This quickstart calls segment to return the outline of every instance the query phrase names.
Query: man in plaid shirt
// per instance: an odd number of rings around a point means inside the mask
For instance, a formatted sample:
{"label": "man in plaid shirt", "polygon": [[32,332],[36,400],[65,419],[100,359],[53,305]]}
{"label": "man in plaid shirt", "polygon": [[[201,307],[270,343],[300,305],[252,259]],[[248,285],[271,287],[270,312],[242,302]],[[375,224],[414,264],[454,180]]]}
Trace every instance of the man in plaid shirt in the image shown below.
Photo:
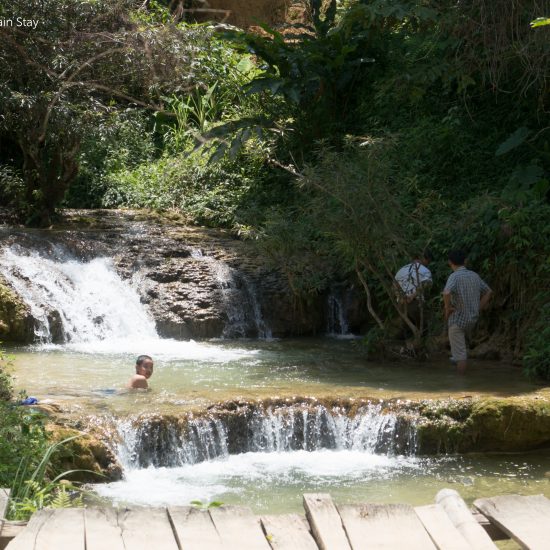
{"label": "man in plaid shirt", "polygon": [[443,292],[445,312],[445,319],[448,324],[448,332],[453,360],[457,362],[457,372],[464,375],[467,365],[466,333],[474,326],[478,319],[480,310],[484,310],[492,295],[492,291],[476,272],[468,270],[464,265],[466,256],[462,251],[454,250],[448,254],[448,262],[453,272],[449,277]]}

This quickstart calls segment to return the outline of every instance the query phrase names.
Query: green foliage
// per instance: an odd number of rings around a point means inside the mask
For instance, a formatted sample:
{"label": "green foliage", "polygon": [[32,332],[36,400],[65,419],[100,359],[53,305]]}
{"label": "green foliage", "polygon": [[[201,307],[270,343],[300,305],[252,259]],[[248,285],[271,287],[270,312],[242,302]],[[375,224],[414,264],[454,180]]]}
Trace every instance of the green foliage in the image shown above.
{"label": "green foliage", "polygon": [[223,502],[217,501],[213,501],[209,502],[198,500],[194,500],[189,503],[194,507],[203,510],[207,510],[211,508],[215,508],[223,506]]}
{"label": "green foliage", "polygon": [[107,190],[101,204],[105,206],[143,207],[157,209],[177,209],[188,216],[189,220],[208,225],[231,227],[239,223],[241,210],[252,208],[255,200],[251,193],[261,180],[262,160],[257,151],[250,151],[240,155],[238,159],[210,165],[201,155],[163,155],[160,159],[129,169],[113,172],[106,176]]}
{"label": "green foliage", "polygon": [[207,33],[200,29],[186,29],[156,22],[147,23],[133,18],[135,1],[129,0],[83,2],[79,0],[70,0],[61,8],[56,0],[13,0],[10,11],[24,17],[37,19],[41,22],[36,29],[24,31],[4,25],[0,30],[0,71],[3,76],[0,86],[0,140],[14,155],[6,160],[21,176],[25,188],[24,197],[15,197],[28,222],[48,226],[52,214],[77,176],[79,167],[78,159],[82,142],[93,127],[97,136],[102,116],[109,117],[113,110],[138,107],[153,112],[164,110],[163,97],[175,93],[187,92],[202,84],[202,68],[195,63],[196,52]]}
{"label": "green foliage", "polygon": [[29,407],[19,406],[11,400],[13,396],[13,386],[10,372],[11,364],[11,358],[7,356],[4,350],[0,349],[0,487],[10,487],[19,470],[22,459],[34,468],[40,461],[40,457],[47,445],[47,437],[44,427],[43,416]]}
{"label": "green foliage", "polygon": [[78,160],[79,164],[79,172],[64,198],[63,205],[78,208],[97,208],[103,206],[103,198],[110,185],[109,174],[125,170],[132,170],[142,164],[153,162],[158,155],[152,118],[145,113],[138,111],[120,111],[113,108],[108,116],[104,114],[100,115],[82,139]]}
{"label": "green foliage", "polygon": [[47,435],[44,428],[42,415],[28,407],[18,406],[11,402],[1,401],[0,406],[0,484],[4,487],[9,487],[16,476],[21,460],[25,460],[31,465],[36,466],[40,461],[39,457],[43,453],[47,443]]}
{"label": "green foliage", "polygon": [[531,28],[535,28],[550,25],[550,18],[546,17],[540,17],[530,22]]}
{"label": "green foliage", "polygon": [[67,508],[80,507],[84,506],[82,496],[75,487],[66,485],[61,483],[49,483],[42,485],[35,481],[26,481],[25,484],[28,490],[28,494],[20,500],[15,501],[11,500],[11,506],[9,514],[9,518],[13,520],[27,520],[37,511],[45,507],[52,508]]}
{"label": "green foliage", "polygon": [[[73,488],[58,482],[69,472],[53,477],[51,469],[51,459],[55,452],[70,439],[51,445],[44,427],[44,416],[28,406],[21,406],[10,400],[13,394],[11,377],[8,370],[11,360],[0,348],[0,486],[11,488],[8,519],[28,519],[33,512],[45,506],[56,507],[78,506],[82,504],[82,498],[66,492],[66,488]],[[24,397],[23,392],[19,397]]]}
{"label": "green foliage", "polygon": [[[536,301],[540,304],[540,308],[537,320],[532,326],[527,338],[524,360],[525,374],[532,378],[539,378],[545,380],[550,380],[550,297],[547,291],[546,293],[541,293],[536,296]],[[550,262],[547,267],[550,268]]]}
{"label": "green foliage", "polygon": [[52,457],[59,448],[79,436],[75,436],[48,446],[40,460],[36,465],[34,456],[24,455],[21,459],[15,476],[11,485],[10,499],[9,518],[18,520],[27,519],[36,511],[46,506],[55,507],[65,507],[82,505],[82,500],[80,496],[73,498],[66,492],[67,485],[59,482],[72,471],[64,472],[49,481],[49,470]]}
{"label": "green foliage", "polygon": [[10,371],[12,366],[12,358],[6,354],[5,350],[0,347],[0,402],[4,402],[9,400],[13,396],[13,392],[12,379]]}
{"label": "green foliage", "polygon": [[[359,78],[365,67],[373,61],[367,54],[367,34],[355,30],[362,20],[354,7],[346,11],[341,24],[336,25],[336,1],[331,1],[323,8],[323,2],[315,1],[310,3],[313,26],[298,29],[298,33],[284,35],[272,28],[262,25],[268,37],[251,32],[233,31],[224,33],[225,38],[231,41],[237,51],[244,54],[251,54],[260,60],[260,71],[245,88],[247,94],[262,96],[280,96],[290,103],[290,120],[285,110],[272,110],[266,105],[268,124],[272,126],[278,118],[282,127],[290,125],[301,133],[300,138],[322,138],[342,115],[342,106],[346,106],[350,100],[355,81]],[[282,113],[286,121],[280,119]]]}

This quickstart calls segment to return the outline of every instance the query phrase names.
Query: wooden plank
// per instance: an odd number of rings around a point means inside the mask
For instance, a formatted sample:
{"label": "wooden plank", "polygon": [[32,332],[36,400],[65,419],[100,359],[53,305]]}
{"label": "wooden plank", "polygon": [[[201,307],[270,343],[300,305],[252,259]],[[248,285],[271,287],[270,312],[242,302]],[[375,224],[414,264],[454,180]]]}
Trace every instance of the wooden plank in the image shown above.
{"label": "wooden plank", "polygon": [[321,550],[350,550],[351,548],[339,514],[329,494],[319,493],[317,494],[304,494],[303,499],[306,516],[309,522],[314,539]]}
{"label": "wooden plank", "polygon": [[36,550],[85,550],[85,539],[84,508],[68,508],[66,509],[56,509],[52,510],[52,514],[38,534],[35,546]]}
{"label": "wooden plank", "polygon": [[44,509],[33,514],[26,528],[8,544],[7,549],[12,550],[85,550],[84,525],[84,508],[69,508],[67,509]]}
{"label": "wooden plank", "polygon": [[310,533],[308,524],[304,517],[297,514],[288,514],[286,515],[277,515],[261,516],[260,519],[267,539],[270,545],[273,550],[318,550],[318,547]]}
{"label": "wooden plank", "polygon": [[118,513],[118,523],[122,532],[122,537],[125,547],[129,550],[179,550],[173,530],[169,520],[168,514],[166,509],[152,508],[138,508],[129,510],[120,510]]}
{"label": "wooden plank", "polygon": [[447,515],[453,524],[470,546],[477,550],[494,550],[497,548],[485,531],[473,517],[464,501],[456,491],[449,489],[442,489],[436,496],[436,503],[441,505]]}
{"label": "wooden plank", "polygon": [[10,489],[2,488],[0,488],[0,519],[6,518],[7,506],[8,508]]}
{"label": "wooden plank", "polygon": [[10,542],[6,548],[6,550],[34,550],[37,537],[44,525],[53,514],[53,510],[49,509],[43,509],[33,514],[25,528]]}
{"label": "wooden plank", "polygon": [[228,550],[271,550],[262,530],[259,518],[253,516],[249,508],[237,506],[223,507],[212,508],[209,512],[216,529],[222,540],[223,547]]}
{"label": "wooden plank", "polygon": [[402,547],[406,545],[407,550],[435,550],[435,547],[424,527],[411,506],[399,504],[362,504],[338,506],[338,510],[351,545],[352,549],[357,550],[364,548],[387,549],[393,549]]}
{"label": "wooden plank", "polygon": [[493,541],[510,540],[510,536],[495,524],[491,523],[483,514],[476,510],[471,511],[473,517],[478,523],[486,532]]}
{"label": "wooden plank", "polygon": [[436,504],[431,505],[415,507],[415,512],[424,526],[435,545],[439,550],[471,550],[471,547],[456,528],[440,505]]}
{"label": "wooden plank", "polygon": [[474,506],[482,512],[490,521],[495,523],[523,548],[535,550],[542,549],[548,550],[550,546],[550,500],[541,495],[531,496],[507,495],[475,500]]}
{"label": "wooden plank", "polygon": [[85,510],[85,530],[86,550],[125,550],[122,534],[122,530],[118,522],[118,511],[111,508],[89,508]]}
{"label": "wooden plank", "polygon": [[202,510],[192,507],[169,507],[168,511],[179,546],[183,549],[188,550],[222,550],[223,546],[222,539],[218,533],[210,515],[207,510]]}
{"label": "wooden plank", "polygon": [[0,550],[4,550],[9,542],[10,542],[26,528],[28,522],[18,522],[6,521],[0,520]]}

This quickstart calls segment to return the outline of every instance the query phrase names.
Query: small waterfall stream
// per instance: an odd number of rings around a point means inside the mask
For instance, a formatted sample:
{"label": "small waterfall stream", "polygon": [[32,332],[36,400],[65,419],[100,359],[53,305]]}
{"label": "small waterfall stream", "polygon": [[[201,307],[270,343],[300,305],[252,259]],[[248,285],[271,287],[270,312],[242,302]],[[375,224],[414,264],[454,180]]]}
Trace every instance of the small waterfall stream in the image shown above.
{"label": "small waterfall stream", "polygon": [[254,336],[259,338],[268,339],[272,337],[271,330],[264,320],[262,313],[255,286],[245,274],[238,272],[226,263],[211,256],[206,255],[199,249],[193,249],[190,255],[198,260],[208,262],[222,294],[227,318],[227,322],[222,334],[223,338],[240,338]]}
{"label": "small waterfall stream", "polygon": [[345,336],[349,334],[349,329],[345,314],[344,305],[341,297],[331,293],[327,299],[327,334],[333,336]]}
{"label": "small waterfall stream", "polygon": [[[155,323],[141,299],[139,291],[144,284],[141,271],[136,271],[130,280],[123,280],[118,274],[111,259],[104,257],[97,257],[87,261],[78,260],[63,246],[43,240],[36,242],[37,249],[14,245],[0,249],[0,274],[29,307],[34,323],[35,340],[40,343],[87,343],[111,340],[151,340],[158,339]],[[242,338],[247,337],[272,338],[271,330],[264,320],[254,283],[244,274],[232,268],[226,263],[195,249],[191,251],[191,257],[207,262],[221,294],[225,314],[227,318],[222,337],[227,338]]]}

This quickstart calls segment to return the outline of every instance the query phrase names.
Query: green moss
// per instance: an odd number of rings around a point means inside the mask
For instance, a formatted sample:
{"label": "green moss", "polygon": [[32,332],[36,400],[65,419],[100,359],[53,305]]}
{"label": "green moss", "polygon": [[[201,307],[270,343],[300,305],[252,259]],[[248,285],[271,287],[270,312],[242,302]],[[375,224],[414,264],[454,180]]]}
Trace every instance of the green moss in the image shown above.
{"label": "green moss", "polygon": [[523,451],[550,446],[550,402],[542,396],[498,399],[492,398],[465,401],[421,402],[417,409],[419,415],[418,424],[418,436],[420,452],[427,454],[443,452],[508,452]]}
{"label": "green moss", "polygon": [[32,318],[29,313],[28,307],[24,303],[0,278],[0,340],[27,343],[32,342],[34,335]]}
{"label": "green moss", "polygon": [[550,445],[550,403],[543,397],[527,398],[489,399],[478,402],[474,406],[472,412],[465,425],[464,447],[482,451],[493,450],[512,451],[525,450]]}
{"label": "green moss", "polygon": [[76,470],[70,477],[71,481],[90,482],[97,482],[117,480],[122,477],[122,469],[112,452],[104,442],[92,435],[70,428],[55,424],[51,424],[46,427],[53,442],[61,441],[71,437],[78,436],[64,444],[52,458],[52,468],[55,473]]}

